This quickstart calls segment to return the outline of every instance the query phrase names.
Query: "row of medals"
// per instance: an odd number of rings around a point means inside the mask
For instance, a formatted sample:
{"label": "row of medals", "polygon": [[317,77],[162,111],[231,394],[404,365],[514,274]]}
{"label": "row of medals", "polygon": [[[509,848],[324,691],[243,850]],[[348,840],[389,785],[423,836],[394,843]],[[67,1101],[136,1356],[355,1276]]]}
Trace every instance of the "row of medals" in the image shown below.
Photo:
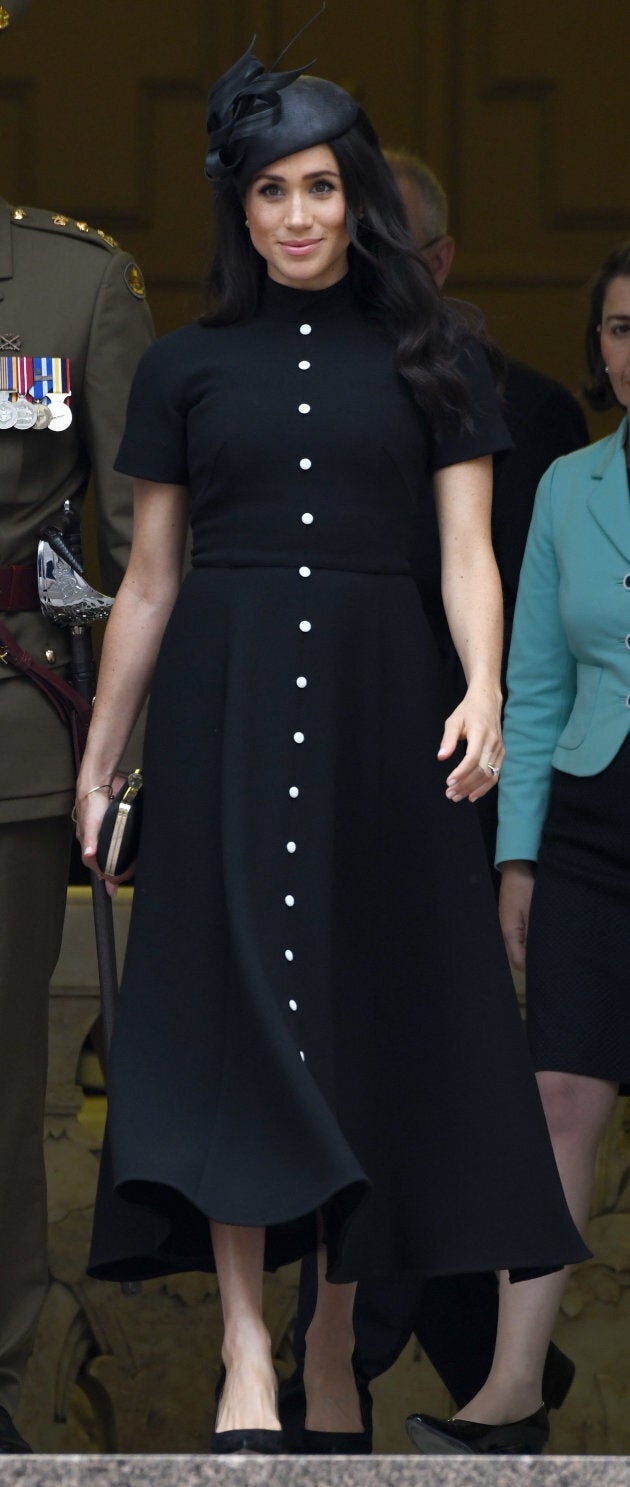
{"label": "row of medals", "polygon": [[53,432],[60,432],[68,428],[72,421],[72,412],[65,400],[70,394],[62,392],[47,394],[47,401],[32,401],[23,394],[19,394],[14,402],[14,394],[7,391],[0,391],[0,431],[8,431],[14,428],[18,430],[40,430],[49,429]]}

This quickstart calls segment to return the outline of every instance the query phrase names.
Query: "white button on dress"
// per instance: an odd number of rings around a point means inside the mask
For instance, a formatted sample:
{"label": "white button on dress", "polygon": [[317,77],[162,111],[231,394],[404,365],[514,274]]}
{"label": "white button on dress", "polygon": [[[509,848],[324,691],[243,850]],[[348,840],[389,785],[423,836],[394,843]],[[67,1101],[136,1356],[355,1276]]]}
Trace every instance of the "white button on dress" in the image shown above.
{"label": "white button on dress", "polygon": [[[305,473],[312,468],[312,459],[305,455],[299,459],[299,469]],[[298,622],[300,632],[306,634],[312,630],[312,622],[306,618]],[[306,511],[301,514],[301,523],[306,526],[312,525],[315,519],[313,513]],[[305,401],[298,403],[298,411],[300,415],[308,415],[311,411],[311,404]],[[311,567],[302,564],[298,569],[298,573],[301,578],[311,578]],[[308,685],[307,676],[299,675],[295,679],[296,686],[303,691]],[[300,788],[294,784],[288,787],[290,800],[297,800],[300,794]],[[305,743],[305,735],[300,729],[293,733],[293,741],[299,745]],[[292,909],[295,904],[294,893],[285,893],[284,898],[284,905]],[[307,321],[299,326],[300,335],[305,336],[311,335],[312,327]],[[307,358],[298,361],[299,371],[310,371],[311,363]],[[286,852],[293,855],[297,849],[296,841],[290,840],[286,842]],[[284,956],[288,963],[294,960],[294,950],[285,947]],[[291,1012],[296,1013],[298,1009],[298,1002],[292,998],[287,1002]],[[299,1050],[300,1061],[305,1062],[305,1051]]]}

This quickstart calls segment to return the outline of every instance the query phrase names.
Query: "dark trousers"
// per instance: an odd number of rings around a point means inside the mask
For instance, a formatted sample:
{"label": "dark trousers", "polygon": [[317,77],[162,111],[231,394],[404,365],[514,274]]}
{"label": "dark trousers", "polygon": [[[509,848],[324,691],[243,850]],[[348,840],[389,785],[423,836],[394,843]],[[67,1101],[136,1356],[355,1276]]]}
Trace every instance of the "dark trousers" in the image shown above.
{"label": "dark trousers", "polygon": [[13,1415],[47,1285],[46,1189],[43,1155],[43,1121],[47,1073],[48,987],[59,954],[65,909],[71,829],[68,817],[0,824],[0,1403]]}

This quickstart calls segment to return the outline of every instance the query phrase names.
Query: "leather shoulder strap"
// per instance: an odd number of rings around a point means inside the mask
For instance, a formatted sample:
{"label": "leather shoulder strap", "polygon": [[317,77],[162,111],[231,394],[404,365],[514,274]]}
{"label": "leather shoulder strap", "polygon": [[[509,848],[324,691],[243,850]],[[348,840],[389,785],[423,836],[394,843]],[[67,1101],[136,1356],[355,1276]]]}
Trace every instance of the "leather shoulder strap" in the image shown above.
{"label": "leather shoulder strap", "polygon": [[84,749],[91,718],[91,706],[72,685],[54,673],[46,670],[18,643],[4,624],[0,620],[0,662],[10,665],[31,679],[54,707],[62,721],[70,725],[76,766],[78,770]]}

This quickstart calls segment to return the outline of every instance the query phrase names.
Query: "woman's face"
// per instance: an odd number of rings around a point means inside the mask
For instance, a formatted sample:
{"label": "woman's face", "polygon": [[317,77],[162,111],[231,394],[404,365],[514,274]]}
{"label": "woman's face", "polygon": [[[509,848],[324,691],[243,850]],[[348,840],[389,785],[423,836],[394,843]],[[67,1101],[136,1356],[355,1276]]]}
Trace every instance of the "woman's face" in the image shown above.
{"label": "woman's face", "polygon": [[345,199],[336,158],[329,146],[322,144],[296,153],[272,163],[257,174],[248,185],[243,201],[253,246],[266,261],[269,278],[288,286],[315,290],[329,287],[345,275],[348,267],[347,252],[349,240],[345,222]]}
{"label": "woman's face", "polygon": [[626,409],[630,411],[630,276],[621,275],[611,280],[605,292],[600,329],[600,347],[611,385],[617,399]]}

